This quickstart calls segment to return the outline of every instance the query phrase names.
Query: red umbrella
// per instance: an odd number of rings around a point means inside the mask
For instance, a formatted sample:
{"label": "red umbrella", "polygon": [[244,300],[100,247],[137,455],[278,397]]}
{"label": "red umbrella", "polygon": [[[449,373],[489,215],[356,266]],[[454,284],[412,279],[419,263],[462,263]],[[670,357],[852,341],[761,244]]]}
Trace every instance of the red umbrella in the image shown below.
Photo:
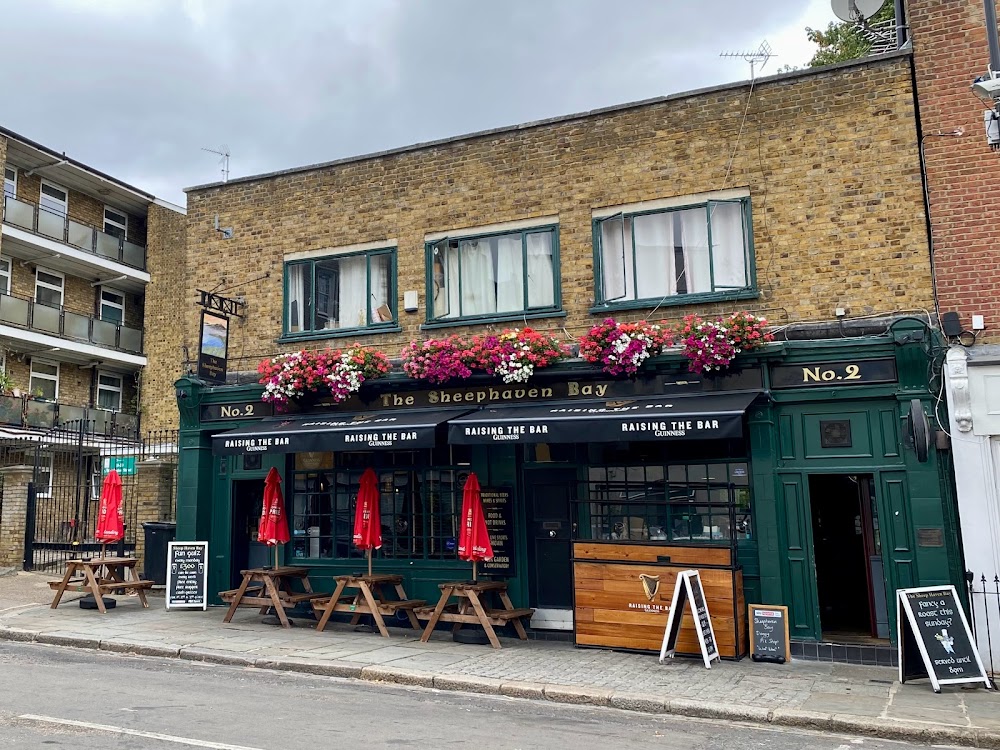
{"label": "red umbrella", "polygon": [[117,541],[123,538],[124,534],[122,499],[122,487],[121,480],[116,470],[111,469],[103,481],[99,505],[98,516],[94,536],[102,545],[101,558],[105,557],[105,543]]}
{"label": "red umbrella", "polygon": [[477,561],[493,559],[494,554],[486,526],[481,500],[480,486],[476,475],[473,471],[469,476],[464,487],[461,525],[458,548],[458,555],[460,559],[473,562],[473,580],[477,579]]}
{"label": "red umbrella", "polygon": [[373,469],[369,468],[362,474],[356,505],[353,538],[353,542],[358,549],[367,550],[368,564],[368,574],[371,575],[371,549],[381,549],[382,544],[380,502],[380,497],[377,477]]}
{"label": "red umbrella", "polygon": [[[286,543],[290,540],[290,536],[281,488],[281,480],[277,469],[272,466],[265,480],[265,487],[261,517],[258,529],[258,542],[262,542],[269,546],[275,546]],[[275,564],[277,564],[277,550],[275,550]]]}

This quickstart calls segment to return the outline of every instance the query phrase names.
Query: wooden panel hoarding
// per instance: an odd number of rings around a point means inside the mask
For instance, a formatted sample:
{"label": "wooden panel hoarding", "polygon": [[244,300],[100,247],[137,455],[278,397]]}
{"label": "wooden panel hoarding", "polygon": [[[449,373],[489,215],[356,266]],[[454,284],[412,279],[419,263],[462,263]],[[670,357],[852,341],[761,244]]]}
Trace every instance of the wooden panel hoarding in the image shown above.
{"label": "wooden panel hoarding", "polygon": [[[740,658],[747,653],[748,643],[742,571],[730,565],[731,551],[727,548],[710,547],[703,548],[577,542],[574,546],[575,631],[577,645],[659,652],[668,618],[671,599],[678,574],[693,568],[699,570],[720,654],[725,658]],[[677,654],[698,656],[701,652],[690,610],[683,615],[677,646]]]}

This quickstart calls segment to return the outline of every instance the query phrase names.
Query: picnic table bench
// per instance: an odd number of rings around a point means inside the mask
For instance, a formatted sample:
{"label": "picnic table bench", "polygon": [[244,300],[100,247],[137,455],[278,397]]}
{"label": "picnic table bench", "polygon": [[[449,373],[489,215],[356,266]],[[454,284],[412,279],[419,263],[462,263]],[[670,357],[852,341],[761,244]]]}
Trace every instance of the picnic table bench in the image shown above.
{"label": "picnic table bench", "polygon": [[[291,626],[286,613],[286,609],[293,609],[299,604],[323,597],[323,594],[313,592],[308,576],[309,569],[304,567],[281,566],[277,567],[248,569],[241,571],[243,577],[240,586],[235,589],[219,592],[219,598],[230,604],[223,622],[229,623],[239,606],[259,607],[262,615],[273,607],[282,626],[287,628]],[[298,592],[292,589],[291,584],[294,580],[300,581],[304,591]]]}
{"label": "picnic table bench", "polygon": [[129,592],[135,592],[144,608],[149,606],[144,592],[155,584],[152,580],[139,580],[134,569],[139,561],[135,558],[100,557],[87,559],[74,559],[67,561],[66,571],[62,579],[48,582],[49,587],[56,592],[50,607],[54,609],[58,607],[63,595],[66,591],[91,593],[99,610],[102,614],[107,612],[103,599],[104,594],[122,590]]}
{"label": "picnic table bench", "polygon": [[[414,613],[415,609],[426,605],[426,600],[408,599],[402,584],[403,577],[399,575],[383,574],[364,575],[358,574],[335,576],[337,584],[333,595],[313,600],[313,608],[317,615],[321,615],[316,630],[322,632],[334,612],[349,613],[353,615],[349,624],[356,626],[363,614],[371,615],[382,637],[390,637],[384,621],[384,616],[393,616],[400,611],[405,612],[413,629],[421,630],[420,624]],[[391,587],[398,599],[389,599],[385,596],[386,590]],[[356,593],[344,595],[345,589],[355,589]]]}
{"label": "picnic table bench", "polygon": [[[502,648],[493,626],[501,627],[511,623],[521,640],[527,640],[527,635],[521,620],[532,617],[534,609],[514,607],[507,592],[507,583],[503,581],[465,581],[438,584],[442,593],[436,606],[417,608],[414,613],[418,619],[428,621],[421,638],[421,642],[427,642],[438,622],[453,623],[452,631],[457,632],[465,623],[482,626],[492,646],[497,649]],[[496,595],[503,607],[499,608],[484,606],[481,595]],[[457,597],[458,603],[449,603],[452,597]]]}

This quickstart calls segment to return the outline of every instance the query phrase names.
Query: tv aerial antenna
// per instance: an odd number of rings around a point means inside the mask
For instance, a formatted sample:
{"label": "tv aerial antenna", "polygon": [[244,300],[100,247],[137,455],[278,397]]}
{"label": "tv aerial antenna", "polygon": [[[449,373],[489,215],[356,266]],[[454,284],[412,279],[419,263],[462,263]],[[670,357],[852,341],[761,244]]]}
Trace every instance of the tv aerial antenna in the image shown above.
{"label": "tv aerial antenna", "polygon": [[761,69],[764,67],[770,58],[776,56],[770,44],[765,39],[755,51],[746,51],[726,52],[720,53],[720,57],[727,58],[741,58],[750,64],[751,74],[750,79],[755,81],[756,71],[756,67],[759,63]]}
{"label": "tv aerial antenna", "polygon": [[854,24],[870,46],[869,54],[881,54],[897,48],[897,39],[901,34],[901,29],[897,28],[897,20],[893,18],[879,23],[869,24],[868,20],[878,13],[885,4],[885,0],[830,0],[833,13],[842,21]]}
{"label": "tv aerial antenna", "polygon": [[220,157],[221,171],[223,178],[223,182],[228,182],[230,171],[230,151],[228,146],[224,144],[217,149],[207,148],[202,148],[201,150],[219,155]]}

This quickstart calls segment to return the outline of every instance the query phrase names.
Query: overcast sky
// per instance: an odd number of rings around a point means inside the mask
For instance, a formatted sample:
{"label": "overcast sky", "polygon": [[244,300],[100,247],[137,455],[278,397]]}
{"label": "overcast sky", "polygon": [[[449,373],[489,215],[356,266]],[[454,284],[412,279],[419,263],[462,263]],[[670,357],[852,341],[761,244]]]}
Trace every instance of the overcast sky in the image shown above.
{"label": "overcast sky", "polygon": [[833,17],[827,0],[395,0],[4,0],[0,17],[4,66],[0,121],[6,127],[173,202],[184,204],[183,188],[221,179],[218,157],[200,149],[230,147],[232,177],[301,165],[749,78],[749,65],[741,59],[721,59],[719,52],[755,49],[766,38],[777,54],[762,71],[766,76],[784,65],[803,65],[813,54],[804,27],[824,27]]}

